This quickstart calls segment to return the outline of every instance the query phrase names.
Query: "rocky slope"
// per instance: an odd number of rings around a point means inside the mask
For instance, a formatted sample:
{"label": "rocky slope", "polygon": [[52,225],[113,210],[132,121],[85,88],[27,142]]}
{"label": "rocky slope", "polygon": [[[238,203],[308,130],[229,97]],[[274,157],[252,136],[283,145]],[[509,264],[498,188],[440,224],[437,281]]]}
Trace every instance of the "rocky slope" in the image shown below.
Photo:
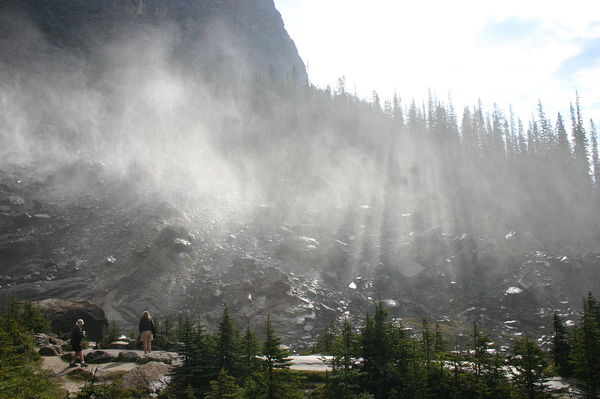
{"label": "rocky slope", "polygon": [[[331,264],[343,264],[353,252],[377,250],[373,248],[356,248],[352,236],[341,237],[336,231],[323,231],[322,226],[275,224],[268,215],[276,211],[258,203],[253,213],[221,218],[211,208],[174,206],[162,197],[136,195],[134,178],[115,176],[100,163],[84,160],[40,172],[31,166],[0,171],[0,296],[36,299],[52,297],[89,299],[105,308],[108,318],[118,320],[126,327],[133,327],[144,309],[162,317],[188,311],[214,329],[225,303],[231,307],[241,328],[247,322],[259,327],[269,311],[286,342],[297,348],[314,343],[330,322],[346,316],[359,320],[379,299],[384,300],[393,317],[402,318],[408,326],[417,326],[422,316],[440,320],[449,336],[461,335],[467,340],[470,323],[476,319],[502,343],[527,332],[546,342],[551,328],[551,314],[556,311],[575,321],[581,294],[599,287],[600,254],[551,254],[525,233],[509,232],[503,237],[472,238],[465,234],[450,234],[440,231],[419,231],[402,238],[406,253],[418,255],[403,260],[403,272],[365,263],[360,268],[340,273]],[[423,255],[423,247],[437,248]],[[356,231],[355,235],[376,233]]]}
{"label": "rocky slope", "polygon": [[[240,327],[249,322],[259,327],[269,311],[286,342],[299,348],[315,342],[328,324],[342,317],[360,318],[382,299],[393,316],[414,327],[423,316],[441,320],[448,335],[466,338],[473,319],[503,342],[528,331],[546,342],[553,310],[575,319],[581,295],[600,286],[598,254],[546,247],[527,231],[502,231],[509,222],[500,215],[474,215],[474,223],[494,224],[490,234],[443,230],[442,223],[425,223],[422,216],[437,211],[439,186],[422,184],[416,159],[435,160],[435,152],[423,151],[422,142],[405,137],[397,148],[388,149],[388,121],[372,111],[372,106],[342,99],[336,109],[327,94],[303,89],[307,73],[271,0],[0,0],[0,243],[0,297],[16,296],[21,299],[84,298],[100,305],[125,328],[133,327],[145,309],[162,318],[187,311],[213,329],[225,303],[236,314]],[[389,172],[385,154],[394,150],[402,154],[397,172]],[[386,191],[395,184],[400,191]]]}

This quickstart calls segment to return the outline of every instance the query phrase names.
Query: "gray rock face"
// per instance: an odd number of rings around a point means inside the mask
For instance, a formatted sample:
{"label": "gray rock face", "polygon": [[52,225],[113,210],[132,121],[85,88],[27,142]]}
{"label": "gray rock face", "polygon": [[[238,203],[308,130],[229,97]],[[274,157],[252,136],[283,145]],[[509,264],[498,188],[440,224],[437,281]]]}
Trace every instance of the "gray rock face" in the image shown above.
{"label": "gray rock face", "polygon": [[[228,304],[238,327],[244,328],[249,322],[260,337],[267,312],[271,313],[274,326],[284,343],[298,349],[314,343],[329,323],[348,317],[357,325],[379,298],[384,299],[391,317],[399,318],[428,317],[456,321],[466,326],[465,338],[473,320],[478,322],[497,339],[519,332],[546,333],[551,329],[552,314],[555,309],[575,321],[581,292],[598,288],[600,254],[548,253],[530,250],[537,244],[522,240],[523,234],[509,240],[478,239],[469,253],[476,253],[477,274],[460,261],[444,253],[414,275],[403,270],[364,268],[346,271],[347,279],[336,272],[329,279],[322,276],[321,261],[328,262],[321,249],[336,236],[312,238],[309,225],[302,234],[249,222],[239,223],[239,228],[214,219],[209,213],[188,211],[162,199],[155,201],[127,197],[133,182],[111,179],[101,165],[91,162],[80,162],[45,175],[19,172],[13,175],[0,169],[0,199],[15,195],[25,200],[25,206],[17,212],[44,213],[52,216],[51,223],[37,224],[18,230],[7,224],[0,224],[0,300],[9,296],[32,299],[91,297],[126,331],[136,328],[142,312],[148,309],[162,326],[167,315],[174,321],[178,313],[190,311],[212,332],[218,324],[224,304]],[[64,321],[62,329],[68,334],[77,318],[84,318],[89,333],[93,318],[106,327],[106,318],[101,312],[88,315],[71,313],[57,318]],[[57,192],[74,182],[85,194],[73,199],[53,196],[46,187],[48,181],[58,181]],[[431,235],[433,241],[467,248],[461,233],[454,236]],[[415,250],[414,241],[407,237],[406,251]],[[62,310],[72,308],[56,300],[49,300]],[[294,251],[282,251],[285,243],[294,243]],[[116,264],[104,262],[108,256],[115,256]],[[192,248],[182,245],[176,239],[187,240]],[[516,253],[512,248],[517,244],[523,246]],[[76,170],[82,171],[85,177],[78,177]],[[81,181],[92,182],[83,187]]]}
{"label": "gray rock face", "polygon": [[108,327],[108,322],[103,309],[97,305],[83,299],[66,300],[64,299],[53,298],[40,301],[34,303],[46,317],[50,320],[52,331],[60,336],[68,338],[71,331],[74,326],[77,319],[83,319],[85,324],[84,328],[87,334],[87,337],[96,341],[101,341],[105,335]]}
{"label": "gray rock face", "polygon": [[[295,45],[285,30],[281,16],[275,7],[273,0],[194,0],[78,0],[66,2],[62,0],[10,0],[0,2],[0,19],[4,28],[0,33],[0,40],[6,37],[11,45],[4,45],[1,57],[13,62],[23,53],[23,48],[33,45],[29,42],[34,31],[38,41],[44,39],[61,49],[68,49],[73,54],[100,60],[107,44],[120,42],[131,37],[141,37],[140,46],[147,39],[150,44],[165,32],[171,36],[174,45],[172,56],[192,70],[202,70],[223,76],[236,77],[259,75],[286,78],[294,77],[298,82],[307,83],[307,76],[304,64],[298,55]],[[25,21],[31,21],[34,27],[30,26]]]}

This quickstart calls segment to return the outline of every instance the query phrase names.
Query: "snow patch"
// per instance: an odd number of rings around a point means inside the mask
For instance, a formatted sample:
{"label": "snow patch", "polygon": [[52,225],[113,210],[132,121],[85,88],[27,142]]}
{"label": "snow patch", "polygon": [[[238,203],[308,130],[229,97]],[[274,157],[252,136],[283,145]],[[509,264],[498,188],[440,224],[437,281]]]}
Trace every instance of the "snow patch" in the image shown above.
{"label": "snow patch", "polygon": [[505,291],[505,295],[510,295],[519,294],[523,293],[523,289],[522,289],[518,287],[510,287]]}
{"label": "snow patch", "polygon": [[515,238],[517,233],[515,231],[511,231],[507,233],[505,237],[506,240],[511,240]]}
{"label": "snow patch", "polygon": [[314,245],[319,245],[319,242],[315,239],[310,237],[304,236],[299,236],[299,238],[307,243]]}
{"label": "snow patch", "polygon": [[394,308],[399,306],[398,302],[392,299],[386,299],[382,301],[386,306],[390,308]]}
{"label": "snow patch", "polygon": [[174,241],[175,244],[181,246],[185,247],[189,247],[191,246],[191,242],[182,238],[175,238]]}

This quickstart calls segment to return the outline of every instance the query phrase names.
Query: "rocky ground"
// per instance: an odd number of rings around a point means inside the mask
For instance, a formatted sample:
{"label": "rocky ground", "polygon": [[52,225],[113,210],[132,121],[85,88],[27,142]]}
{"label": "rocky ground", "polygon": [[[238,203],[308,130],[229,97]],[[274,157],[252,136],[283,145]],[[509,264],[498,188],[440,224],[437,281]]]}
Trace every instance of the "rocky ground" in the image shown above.
{"label": "rocky ground", "polygon": [[[93,379],[95,383],[108,383],[120,377],[122,387],[130,387],[143,386],[153,393],[159,391],[168,385],[168,373],[171,367],[159,360],[169,358],[175,358],[177,354],[165,353],[159,353],[154,356],[158,360],[151,360],[143,364],[135,361],[113,361],[120,357],[117,350],[107,350],[102,351],[113,356],[112,362],[98,363],[91,363],[86,367],[70,367],[68,361],[58,356],[43,356],[43,368],[50,370],[61,386],[69,392],[77,392]],[[131,351],[141,358],[143,351]],[[93,351],[83,351],[89,362],[89,355]]]}
{"label": "rocky ground", "polygon": [[[43,368],[49,370],[63,388],[71,393],[78,391],[93,378],[95,382],[101,384],[113,381],[117,378],[121,378],[121,385],[125,387],[137,387],[142,386],[155,393],[165,388],[169,383],[168,373],[171,367],[163,362],[168,359],[176,361],[176,354],[158,351],[149,356],[151,360],[143,364],[138,363],[144,353],[140,351],[132,351],[128,353],[138,356],[137,361],[118,361],[122,356],[120,350],[108,350],[101,351],[112,356],[112,361],[104,363],[97,363],[89,364],[86,368],[72,367],[62,358],[58,356],[47,356],[43,358]],[[570,382],[560,377],[554,377],[546,381],[546,386],[552,398],[560,399],[575,398],[584,398],[583,393]],[[326,363],[329,356],[312,355],[314,356],[292,356],[291,369],[296,370],[315,372],[324,372],[329,369]],[[87,358],[94,351],[84,351]]]}
{"label": "rocky ground", "polygon": [[[581,297],[600,286],[600,253],[552,252],[525,232],[510,231],[500,237],[472,237],[468,233],[446,232],[438,228],[411,232],[398,238],[402,252],[393,254],[393,262],[384,266],[370,254],[382,250],[378,233],[359,225],[343,231],[314,224],[279,220],[277,209],[267,204],[244,204],[244,213],[225,198],[216,205],[175,192],[168,196],[151,190],[152,181],[134,173],[119,174],[92,160],[81,160],[48,168],[11,166],[0,169],[0,297],[14,296],[21,299],[85,298],[104,307],[108,320],[118,320],[124,329],[134,328],[143,310],[149,310],[160,320],[187,311],[213,329],[227,303],[242,328],[247,322],[259,329],[269,311],[285,343],[298,350],[313,345],[328,324],[346,316],[359,321],[380,300],[384,300],[392,317],[400,319],[409,327],[417,328],[422,317],[438,320],[449,338],[467,341],[471,323],[476,320],[500,343],[507,346],[512,339],[528,332],[546,346],[551,332],[551,315],[556,310],[568,320],[576,321]],[[365,205],[356,212],[370,212]]]}
{"label": "rocky ground", "polygon": [[[70,393],[78,391],[93,379],[95,383],[109,383],[120,377],[122,387],[137,387],[142,386],[155,393],[165,388],[169,382],[168,374],[172,366],[179,364],[177,354],[172,352],[155,351],[145,356],[143,351],[133,350],[125,352],[113,349],[106,349],[101,351],[85,350],[84,355],[89,364],[84,368],[79,366],[71,367],[64,356],[43,356],[42,368],[49,370],[61,386]],[[292,356],[292,369],[307,371],[324,371],[329,368],[323,360],[329,357],[313,356]]]}

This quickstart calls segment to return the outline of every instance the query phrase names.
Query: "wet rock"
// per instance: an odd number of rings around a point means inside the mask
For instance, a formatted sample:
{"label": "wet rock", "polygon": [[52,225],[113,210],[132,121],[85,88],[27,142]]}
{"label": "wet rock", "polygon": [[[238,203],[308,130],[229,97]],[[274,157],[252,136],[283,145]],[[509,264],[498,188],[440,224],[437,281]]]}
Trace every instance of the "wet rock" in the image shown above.
{"label": "wet rock", "polygon": [[89,338],[96,341],[101,341],[106,334],[108,326],[108,322],[103,309],[87,300],[83,299],[77,299],[69,300],[53,298],[32,303],[41,311],[41,313],[51,321],[51,330],[59,336],[68,337],[77,319],[83,319],[85,324],[84,327]]}
{"label": "wet rock", "polygon": [[107,352],[99,350],[96,350],[85,355],[85,361],[91,363],[103,363],[110,362],[115,360],[115,356]]}

